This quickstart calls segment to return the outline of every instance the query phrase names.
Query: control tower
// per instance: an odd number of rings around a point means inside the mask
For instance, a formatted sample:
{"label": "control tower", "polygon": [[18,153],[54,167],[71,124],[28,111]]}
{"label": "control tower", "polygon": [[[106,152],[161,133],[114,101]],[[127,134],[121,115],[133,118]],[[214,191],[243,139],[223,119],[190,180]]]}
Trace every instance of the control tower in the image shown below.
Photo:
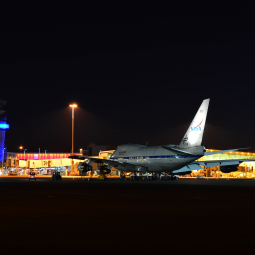
{"label": "control tower", "polygon": [[0,100],[0,159],[1,165],[0,167],[2,168],[4,157],[5,135],[6,129],[10,128],[9,127],[9,125],[7,123],[7,114],[6,107],[7,101]]}

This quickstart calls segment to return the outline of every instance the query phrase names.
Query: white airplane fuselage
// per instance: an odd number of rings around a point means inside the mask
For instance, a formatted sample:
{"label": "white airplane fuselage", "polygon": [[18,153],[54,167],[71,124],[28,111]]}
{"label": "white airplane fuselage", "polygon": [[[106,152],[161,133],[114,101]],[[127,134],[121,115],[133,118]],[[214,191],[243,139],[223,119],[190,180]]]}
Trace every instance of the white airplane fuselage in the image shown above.
{"label": "white airplane fuselage", "polygon": [[122,145],[118,147],[110,158],[113,162],[116,161],[123,163],[123,166],[114,167],[122,171],[135,171],[133,170],[144,172],[170,172],[174,170],[177,170],[183,167],[196,160],[204,155],[204,146],[199,146],[185,149],[186,152],[190,153],[190,155],[185,153],[173,152],[160,146],[151,146],[149,147],[141,145],[127,144],[129,145]]}

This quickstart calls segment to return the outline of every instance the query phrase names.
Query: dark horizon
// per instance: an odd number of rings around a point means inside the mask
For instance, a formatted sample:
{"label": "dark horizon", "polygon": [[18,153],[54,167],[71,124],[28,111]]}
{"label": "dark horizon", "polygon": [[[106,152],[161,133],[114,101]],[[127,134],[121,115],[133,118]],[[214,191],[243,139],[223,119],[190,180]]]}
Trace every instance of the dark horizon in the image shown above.
{"label": "dark horizon", "polygon": [[7,100],[8,122],[10,128],[6,133],[6,144],[9,151],[19,151],[18,147],[22,145],[29,150],[46,149],[50,152],[67,152],[71,150],[71,110],[69,104],[75,102],[79,106],[75,111],[75,129],[74,152],[91,144],[102,145],[119,145],[125,143],[145,144],[148,140],[150,145],[179,144],[202,101],[207,98],[211,99],[202,143],[206,148],[219,149],[253,147],[255,152],[253,107],[255,54],[254,45],[254,22],[252,9],[250,5],[205,4],[187,3],[174,2],[166,4],[110,3],[70,4],[3,4],[2,23],[1,85],[0,99]]}

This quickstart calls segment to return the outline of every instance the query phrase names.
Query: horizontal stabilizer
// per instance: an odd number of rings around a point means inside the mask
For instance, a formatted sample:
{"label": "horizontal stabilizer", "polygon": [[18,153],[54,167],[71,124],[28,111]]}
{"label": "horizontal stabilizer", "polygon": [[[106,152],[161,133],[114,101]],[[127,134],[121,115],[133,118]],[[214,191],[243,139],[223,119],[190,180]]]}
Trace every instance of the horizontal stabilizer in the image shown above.
{"label": "horizontal stabilizer", "polygon": [[188,165],[180,169],[176,170],[173,171],[174,174],[177,173],[192,171],[197,170],[202,170],[201,166],[197,164],[192,164]]}
{"label": "horizontal stabilizer", "polygon": [[186,151],[179,149],[171,147],[165,146],[160,146],[165,149],[166,149],[175,153],[181,153],[189,155],[194,155]]}

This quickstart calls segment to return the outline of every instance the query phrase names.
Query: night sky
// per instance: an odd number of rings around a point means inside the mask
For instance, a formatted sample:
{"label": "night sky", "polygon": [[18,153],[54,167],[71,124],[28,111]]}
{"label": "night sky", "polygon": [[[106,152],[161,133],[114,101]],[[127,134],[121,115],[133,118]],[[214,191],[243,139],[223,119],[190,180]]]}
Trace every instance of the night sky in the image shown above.
{"label": "night sky", "polygon": [[223,5],[221,1],[207,1],[203,4],[199,1],[169,1],[165,3],[142,1],[86,1],[86,4],[65,4],[65,0],[57,4],[36,3],[31,4],[3,1],[0,8],[1,48],[0,98],[7,100],[8,120],[10,128],[6,133],[6,144],[9,151],[17,151],[21,144],[31,152],[46,149],[50,152],[71,152],[71,108],[67,106],[75,101],[79,106],[75,111],[75,133],[74,150],[85,148],[90,144],[103,145],[119,145],[125,143],[145,144],[148,140],[150,145],[179,144],[202,101],[207,98],[211,98],[203,142],[206,148],[222,149],[246,147],[255,147],[254,87],[255,81],[255,32],[254,6],[244,3],[237,5]]}

